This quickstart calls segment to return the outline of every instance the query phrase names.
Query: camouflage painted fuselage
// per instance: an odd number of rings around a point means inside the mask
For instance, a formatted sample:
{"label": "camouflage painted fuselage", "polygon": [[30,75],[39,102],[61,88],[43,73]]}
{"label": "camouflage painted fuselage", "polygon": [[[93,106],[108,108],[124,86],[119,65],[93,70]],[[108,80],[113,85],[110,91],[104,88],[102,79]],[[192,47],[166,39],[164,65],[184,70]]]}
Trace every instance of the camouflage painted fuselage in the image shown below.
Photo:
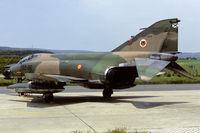
{"label": "camouflage painted fuselage", "polygon": [[70,76],[78,78],[81,78],[89,80],[104,80],[106,70],[110,67],[118,67],[119,65],[120,64],[132,61],[137,57],[142,58],[146,58],[149,54],[149,52],[129,52],[94,52],[88,53],[56,54],[41,54],[38,56],[28,61],[18,65],[18,66],[12,68],[12,72],[16,72],[12,74],[17,75],[17,72],[22,72],[22,74],[29,73],[37,73],[44,74],[57,75]]}

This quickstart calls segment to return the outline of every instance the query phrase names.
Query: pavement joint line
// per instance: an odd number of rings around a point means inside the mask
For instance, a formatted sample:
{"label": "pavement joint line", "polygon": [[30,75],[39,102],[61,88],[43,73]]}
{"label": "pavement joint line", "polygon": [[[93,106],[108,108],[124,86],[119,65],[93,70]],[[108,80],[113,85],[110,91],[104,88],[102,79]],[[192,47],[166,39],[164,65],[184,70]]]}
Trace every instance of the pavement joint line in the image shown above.
{"label": "pavement joint line", "polygon": [[77,115],[70,110],[64,106],[63,105],[64,109],[68,110],[68,111],[82,122],[91,129],[94,131],[92,132],[96,132],[94,128],[87,123]]}
{"label": "pavement joint line", "polygon": [[[57,117],[37,117],[33,118],[25,117],[20,117],[21,120],[22,119],[28,119],[26,120],[31,119],[36,119],[37,121],[38,118],[43,119],[52,119],[59,118],[63,118],[63,116],[58,116],[60,117],[55,116]],[[20,118],[15,117],[10,117],[9,119],[19,119]],[[0,120],[6,120],[9,118],[0,118]]]}

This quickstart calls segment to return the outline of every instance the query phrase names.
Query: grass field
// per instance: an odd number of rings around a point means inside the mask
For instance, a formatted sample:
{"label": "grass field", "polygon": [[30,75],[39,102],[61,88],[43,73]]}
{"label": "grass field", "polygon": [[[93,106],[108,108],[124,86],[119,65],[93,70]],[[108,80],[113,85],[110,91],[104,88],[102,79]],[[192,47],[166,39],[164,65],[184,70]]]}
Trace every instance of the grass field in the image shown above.
{"label": "grass field", "polygon": [[[105,133],[151,133],[147,131],[136,131],[138,130],[133,131],[129,131],[125,128],[116,128],[116,129],[105,131],[107,132],[102,132]],[[70,133],[83,133],[83,131],[75,130],[77,131],[73,131]],[[88,133],[92,132],[90,131],[88,131]],[[93,133],[97,133],[99,132],[95,132]]]}
{"label": "grass field", "polygon": [[197,76],[198,77],[199,76],[200,78],[200,59],[180,59],[176,62],[180,65],[187,71],[196,77]]}
{"label": "grass field", "polygon": [[9,86],[7,85],[15,84],[17,80],[6,80],[0,77],[0,86]]}
{"label": "grass field", "polygon": [[135,84],[195,84],[200,83],[200,77],[195,77],[195,80],[189,79],[185,77],[173,76],[167,77],[163,75],[163,76],[158,77],[154,77],[153,79],[148,82],[144,82],[137,79],[135,82]]}

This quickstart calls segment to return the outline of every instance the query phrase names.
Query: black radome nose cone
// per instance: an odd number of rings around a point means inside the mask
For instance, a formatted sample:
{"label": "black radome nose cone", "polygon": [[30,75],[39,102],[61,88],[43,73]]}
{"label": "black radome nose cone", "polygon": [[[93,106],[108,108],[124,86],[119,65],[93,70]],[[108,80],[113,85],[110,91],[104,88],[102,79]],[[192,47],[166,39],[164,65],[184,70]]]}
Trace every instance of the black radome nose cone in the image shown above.
{"label": "black radome nose cone", "polygon": [[6,69],[3,71],[4,79],[11,79],[10,74],[10,69]]}

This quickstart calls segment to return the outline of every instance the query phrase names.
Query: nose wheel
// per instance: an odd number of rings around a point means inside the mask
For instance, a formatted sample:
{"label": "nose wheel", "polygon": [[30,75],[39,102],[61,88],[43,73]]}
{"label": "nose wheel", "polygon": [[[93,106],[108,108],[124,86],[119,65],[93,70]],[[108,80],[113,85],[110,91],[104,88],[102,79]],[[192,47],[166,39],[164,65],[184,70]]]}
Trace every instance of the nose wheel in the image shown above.
{"label": "nose wheel", "polygon": [[106,98],[110,98],[113,93],[113,90],[111,89],[104,89],[103,92],[103,97]]}
{"label": "nose wheel", "polygon": [[47,103],[53,102],[54,100],[54,98],[53,93],[45,93],[47,94],[43,94],[44,101]]}

